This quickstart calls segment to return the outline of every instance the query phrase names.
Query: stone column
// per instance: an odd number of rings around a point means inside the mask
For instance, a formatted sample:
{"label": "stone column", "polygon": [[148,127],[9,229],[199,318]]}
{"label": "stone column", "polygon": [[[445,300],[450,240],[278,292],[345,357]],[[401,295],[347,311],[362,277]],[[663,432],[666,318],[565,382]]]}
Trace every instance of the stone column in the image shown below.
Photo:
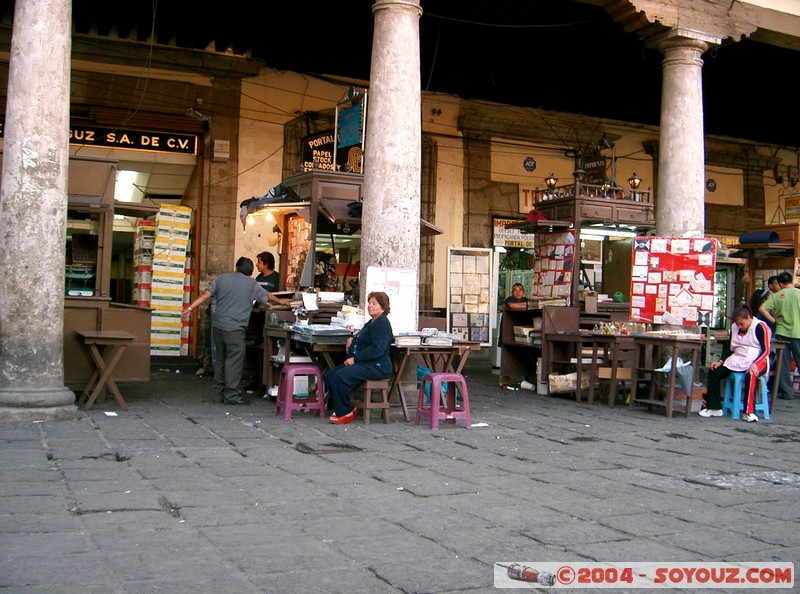
{"label": "stone column", "polygon": [[653,40],[652,45],[663,53],[663,78],[657,187],[659,194],[656,216],[656,233],[661,236],[700,237],[704,235],[704,182],[705,174],[702,90],[702,53],[708,49],[711,39],[708,35],[680,29],[673,29]]}
{"label": "stone column", "polygon": [[76,416],[75,395],[64,385],[63,340],[67,193],[71,34],[71,3],[60,0],[16,0],[11,44],[0,206],[3,228],[0,238],[0,395],[0,419],[44,419],[69,418]]}
{"label": "stone column", "polygon": [[[419,275],[420,233],[421,139],[421,103],[419,21],[422,12],[418,0],[376,0],[373,6],[374,28],[365,149],[365,181],[362,218],[361,302],[365,306],[365,274],[369,266],[383,266],[415,269]],[[414,295],[414,309],[418,314],[418,297]]]}

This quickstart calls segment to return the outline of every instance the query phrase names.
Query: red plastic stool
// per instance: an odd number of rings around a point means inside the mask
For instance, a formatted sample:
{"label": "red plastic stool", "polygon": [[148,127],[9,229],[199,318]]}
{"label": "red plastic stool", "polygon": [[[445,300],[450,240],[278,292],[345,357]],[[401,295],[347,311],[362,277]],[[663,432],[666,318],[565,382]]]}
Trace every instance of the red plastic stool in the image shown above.
{"label": "red plastic stool", "polygon": [[[467,428],[471,427],[468,392],[465,378],[461,374],[445,372],[427,373],[423,378],[421,383],[418,397],[415,424],[419,425],[421,417],[430,417],[430,428],[438,431],[440,419],[452,424],[458,419],[465,419]],[[425,403],[426,385],[430,385],[430,404]],[[442,395],[442,385],[447,382],[447,393]],[[456,393],[460,394],[460,402],[456,401]]]}
{"label": "red plastic stool", "polygon": [[[317,366],[308,364],[288,364],[283,366],[279,379],[275,413],[276,417],[282,407],[284,420],[290,420],[293,410],[318,411],[321,418],[326,415],[326,409],[324,395],[323,378],[320,370]],[[294,381],[296,376],[315,376],[316,399],[310,392],[306,397],[297,397],[294,393]]]}

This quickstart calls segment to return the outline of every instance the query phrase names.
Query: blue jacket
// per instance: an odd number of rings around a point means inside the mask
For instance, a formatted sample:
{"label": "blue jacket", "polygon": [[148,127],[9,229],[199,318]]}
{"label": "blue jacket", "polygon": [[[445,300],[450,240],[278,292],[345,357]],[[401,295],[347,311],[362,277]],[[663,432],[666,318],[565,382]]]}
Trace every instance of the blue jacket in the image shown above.
{"label": "blue jacket", "polygon": [[369,320],[358,333],[351,344],[348,354],[353,357],[355,362],[382,371],[387,378],[391,373],[393,368],[390,356],[390,346],[394,339],[391,323],[385,314],[381,314],[378,318]]}

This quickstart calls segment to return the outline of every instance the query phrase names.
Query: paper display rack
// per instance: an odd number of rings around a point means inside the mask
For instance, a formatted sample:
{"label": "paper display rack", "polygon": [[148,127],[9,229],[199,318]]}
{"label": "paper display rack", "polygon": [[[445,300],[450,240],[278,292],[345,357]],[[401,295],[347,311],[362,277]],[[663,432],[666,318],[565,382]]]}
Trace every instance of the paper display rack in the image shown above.
{"label": "paper display rack", "polygon": [[448,307],[447,312],[448,332],[463,340],[478,342],[483,346],[490,346],[492,338],[490,323],[490,313],[493,306],[492,297],[497,293],[492,273],[492,250],[483,248],[461,248],[449,247],[448,252]]}

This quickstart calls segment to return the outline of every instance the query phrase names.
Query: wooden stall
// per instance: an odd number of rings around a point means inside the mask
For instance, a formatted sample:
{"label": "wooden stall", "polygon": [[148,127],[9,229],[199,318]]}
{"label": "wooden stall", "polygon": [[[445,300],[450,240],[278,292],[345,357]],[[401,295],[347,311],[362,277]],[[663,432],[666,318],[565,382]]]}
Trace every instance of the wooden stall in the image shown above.
{"label": "wooden stall", "polygon": [[64,340],[64,364],[65,384],[72,389],[82,389],[89,380],[95,368],[95,364],[77,331],[125,331],[134,336],[115,369],[114,380],[123,382],[150,381],[150,347],[151,311],[148,307],[112,302],[112,255],[114,214],[121,214],[139,217],[154,215],[158,207],[115,202],[113,196],[116,172],[116,161],[76,157],[70,158],[65,281]]}

